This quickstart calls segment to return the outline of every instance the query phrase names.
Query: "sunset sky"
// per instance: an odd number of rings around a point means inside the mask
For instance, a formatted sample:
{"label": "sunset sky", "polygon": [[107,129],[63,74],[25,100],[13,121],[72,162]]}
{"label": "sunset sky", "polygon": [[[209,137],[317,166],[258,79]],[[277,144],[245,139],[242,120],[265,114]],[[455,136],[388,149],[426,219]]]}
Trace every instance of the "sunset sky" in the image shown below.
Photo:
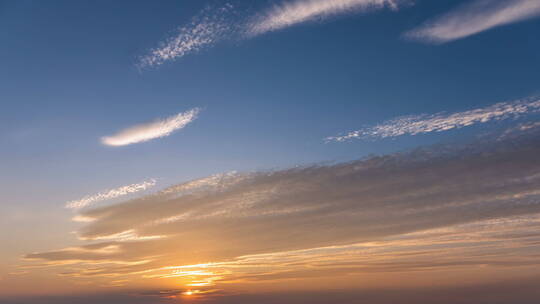
{"label": "sunset sky", "polygon": [[0,0],[0,304],[154,304],[173,303],[250,304],[430,303],[445,304],[540,304],[540,0],[162,0],[158,1]]}

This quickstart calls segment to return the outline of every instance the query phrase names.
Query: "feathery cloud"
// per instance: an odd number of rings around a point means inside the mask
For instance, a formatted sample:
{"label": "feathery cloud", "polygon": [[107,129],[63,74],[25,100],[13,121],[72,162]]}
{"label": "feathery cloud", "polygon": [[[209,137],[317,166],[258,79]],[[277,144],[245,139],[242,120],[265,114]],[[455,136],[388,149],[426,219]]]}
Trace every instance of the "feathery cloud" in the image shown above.
{"label": "feathery cloud", "polygon": [[502,102],[483,108],[450,114],[423,115],[399,117],[374,126],[350,132],[346,135],[329,137],[325,139],[328,141],[344,141],[355,138],[359,139],[395,137],[405,135],[414,135],[433,132],[440,132],[487,122],[512,118],[516,118],[526,114],[536,113],[540,111],[540,99],[527,99],[510,102]]}
{"label": "feathery cloud", "polygon": [[235,11],[235,7],[230,3],[218,8],[206,8],[192,19],[190,23],[180,28],[174,36],[161,43],[146,55],[138,59],[137,66],[143,68],[158,66],[168,61],[177,59],[189,54],[195,53],[206,47],[210,47],[222,41],[234,39],[241,40],[302,23],[347,13],[372,11],[387,8],[396,10],[401,3],[411,2],[408,0],[295,0],[278,5],[274,5],[264,12],[250,17],[242,16]]}
{"label": "feathery cloud", "polygon": [[[140,191],[148,189],[156,184],[156,179],[151,179],[141,183],[137,183],[101,192],[97,194],[83,197],[82,199],[70,201],[66,203],[66,208],[74,209],[78,209],[86,207],[96,202],[115,198],[123,196]],[[81,221],[88,221],[83,217],[75,217]]]}
{"label": "feathery cloud", "polygon": [[463,38],[497,27],[540,16],[540,1],[536,0],[476,0],[465,4],[450,12],[440,17],[434,19],[415,29],[406,33],[405,36],[409,38],[422,40],[435,43],[443,43]]}
{"label": "feathery cloud", "polygon": [[103,144],[111,146],[121,146],[148,141],[157,138],[165,137],[170,135],[175,131],[183,128],[188,124],[195,120],[200,110],[199,108],[195,108],[164,119],[162,119],[149,123],[136,125],[120,131],[114,135],[102,137],[101,141]]}
{"label": "feathery cloud", "polygon": [[335,0],[331,1],[323,0],[295,0],[297,1],[286,2],[273,8],[250,24],[247,32],[251,35],[257,35],[272,31],[278,30],[298,24],[311,21],[351,12],[361,12],[386,8],[397,9],[402,0]]}
{"label": "feathery cloud", "polygon": [[157,47],[151,50],[150,53],[140,58],[137,64],[139,68],[158,66],[168,61],[177,59],[191,53],[195,53],[218,42],[227,38],[233,30],[234,23],[229,17],[233,8],[229,3],[218,9],[213,9],[207,8],[193,18],[189,24],[178,29],[177,33],[163,42]]}

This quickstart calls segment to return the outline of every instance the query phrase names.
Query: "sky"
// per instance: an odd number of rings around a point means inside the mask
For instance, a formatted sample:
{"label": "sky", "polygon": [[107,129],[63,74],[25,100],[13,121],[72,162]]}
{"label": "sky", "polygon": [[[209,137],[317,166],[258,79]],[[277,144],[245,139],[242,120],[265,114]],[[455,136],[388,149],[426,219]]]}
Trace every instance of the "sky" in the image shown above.
{"label": "sky", "polygon": [[19,1],[0,0],[0,304],[83,303],[379,303],[538,303],[540,276],[540,54],[540,0],[305,0]]}

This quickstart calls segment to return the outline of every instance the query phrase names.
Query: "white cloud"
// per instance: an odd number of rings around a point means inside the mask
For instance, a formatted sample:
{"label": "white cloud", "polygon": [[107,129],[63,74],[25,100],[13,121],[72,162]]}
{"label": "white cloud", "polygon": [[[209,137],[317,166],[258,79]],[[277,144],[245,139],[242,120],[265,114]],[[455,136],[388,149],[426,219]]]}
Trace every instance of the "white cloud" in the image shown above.
{"label": "white cloud", "polygon": [[174,60],[188,54],[197,52],[206,47],[211,46],[225,38],[232,29],[232,24],[227,16],[233,8],[228,4],[216,10],[207,9],[203,10],[199,15],[195,16],[189,24],[180,28],[174,36],[161,43],[157,48],[152,49],[148,55],[142,57],[137,64],[139,68],[151,67],[160,65],[169,60]]}
{"label": "white cloud", "polygon": [[535,17],[540,16],[540,0],[475,0],[460,7],[419,27],[405,34],[409,38],[424,40],[436,43],[442,43],[467,37],[496,27],[516,22]]}
{"label": "white cloud", "polygon": [[[132,193],[148,189],[156,184],[156,179],[151,179],[140,183],[132,184],[109,190],[98,193],[98,194],[86,196],[81,199],[77,200],[70,201],[66,203],[66,208],[75,209],[83,208],[90,205],[95,202],[111,199],[126,195]],[[81,221],[79,220],[87,221],[88,218],[82,217],[77,217],[75,221]]]}
{"label": "white cloud", "polygon": [[102,137],[101,141],[103,144],[111,146],[121,146],[148,141],[157,138],[165,137],[170,135],[175,131],[183,128],[197,118],[200,109],[195,108],[188,111],[163,119],[148,123],[136,125],[120,131],[114,135]]}
{"label": "white cloud", "polygon": [[323,0],[295,0],[297,1],[287,2],[279,6],[276,6],[260,18],[257,18],[249,27],[248,32],[252,35],[256,35],[285,28],[291,26],[301,23],[329,17],[340,14],[356,11],[363,11],[381,9],[388,7],[392,9],[397,9],[402,0],[335,0],[331,1]]}
{"label": "white cloud", "polygon": [[540,110],[540,99],[531,99],[509,102],[501,102],[488,107],[450,114],[422,115],[401,117],[384,122],[374,126],[350,132],[346,135],[329,137],[325,140],[334,141],[343,141],[355,138],[363,139],[372,138],[383,138],[394,137],[404,135],[415,135],[423,133],[440,132],[468,126],[479,123],[484,123],[495,120],[500,120],[510,118],[515,118],[525,114],[539,112]]}
{"label": "white cloud", "polygon": [[240,40],[306,22],[352,12],[362,12],[386,8],[397,9],[401,3],[411,2],[411,0],[296,0],[285,2],[280,5],[275,5],[263,12],[252,17],[241,16],[235,8],[230,3],[218,8],[207,8],[193,18],[190,23],[182,27],[172,36],[153,49],[147,55],[140,57],[136,65],[140,68],[145,68],[158,66],[168,61],[174,60],[212,46],[224,40]]}

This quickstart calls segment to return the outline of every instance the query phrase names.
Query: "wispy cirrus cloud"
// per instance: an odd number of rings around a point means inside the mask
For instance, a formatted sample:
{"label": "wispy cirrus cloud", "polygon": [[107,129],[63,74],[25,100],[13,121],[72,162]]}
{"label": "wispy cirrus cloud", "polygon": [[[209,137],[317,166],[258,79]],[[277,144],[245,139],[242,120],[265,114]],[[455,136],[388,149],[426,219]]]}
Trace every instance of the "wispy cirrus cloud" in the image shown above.
{"label": "wispy cirrus cloud", "polygon": [[190,23],[179,28],[174,35],[163,42],[157,47],[153,49],[147,55],[140,57],[137,66],[140,68],[144,68],[161,65],[167,61],[178,59],[188,54],[195,53],[207,47],[209,47],[223,40],[227,39],[233,31],[235,21],[230,18],[233,8],[231,4],[227,4],[217,9],[206,8],[192,19]]}
{"label": "wispy cirrus cloud", "polygon": [[136,183],[104,191],[93,195],[89,195],[77,200],[73,200],[66,203],[66,208],[74,209],[78,209],[86,207],[96,202],[101,201],[112,199],[127,195],[133,193],[145,190],[151,187],[155,186],[157,181],[155,179],[151,179],[140,183]]}
{"label": "wispy cirrus cloud", "polygon": [[[140,68],[154,67],[196,52],[225,40],[237,39],[241,40],[312,21],[318,21],[349,13],[362,13],[386,9],[396,10],[405,5],[413,4],[412,0],[292,0],[279,3],[274,5],[262,12],[249,15],[236,13],[234,5],[229,4],[216,8],[206,7],[187,24],[179,28],[176,33],[161,43],[139,59],[136,65]],[[466,37],[500,26],[539,16],[540,12],[540,3],[536,0],[475,0],[452,11],[404,34],[405,37],[437,43],[442,43]]]}
{"label": "wispy cirrus cloud", "polygon": [[534,98],[532,99],[521,100],[510,102],[502,102],[483,108],[449,114],[421,115],[400,117],[382,123],[377,125],[350,132],[344,135],[329,137],[325,141],[345,141],[351,139],[385,138],[406,135],[414,135],[433,132],[441,132],[487,122],[512,118],[516,118],[526,114],[536,113],[540,111],[540,99]]}
{"label": "wispy cirrus cloud", "polygon": [[154,67],[196,52],[225,40],[241,40],[307,22],[324,19],[348,13],[373,11],[388,8],[396,11],[402,3],[409,3],[410,0],[296,0],[292,1],[285,1],[280,4],[272,6],[259,14],[241,14],[237,12],[235,7],[229,3],[217,8],[206,7],[199,14],[192,18],[191,22],[179,28],[176,33],[153,49],[146,55],[139,58],[137,65],[140,68]]}
{"label": "wispy cirrus cloud", "polygon": [[476,0],[467,3],[453,10],[448,13],[429,21],[423,25],[406,33],[405,37],[436,43],[443,43],[463,38],[501,26],[540,16],[540,1],[536,0]]}
{"label": "wispy cirrus cloud", "polygon": [[296,0],[294,1],[284,2],[280,5],[277,5],[265,13],[255,19],[248,27],[248,33],[252,35],[257,35],[272,31],[279,30],[288,27],[306,22],[327,18],[341,14],[353,12],[362,12],[387,8],[395,10],[405,1],[401,0],[335,0],[331,1],[323,0]]}
{"label": "wispy cirrus cloud", "polygon": [[148,141],[154,139],[169,136],[175,131],[183,128],[196,119],[200,110],[199,108],[195,108],[167,118],[157,120],[153,122],[136,125],[120,131],[118,133],[108,136],[102,137],[101,142],[106,145],[113,146],[121,146]]}

